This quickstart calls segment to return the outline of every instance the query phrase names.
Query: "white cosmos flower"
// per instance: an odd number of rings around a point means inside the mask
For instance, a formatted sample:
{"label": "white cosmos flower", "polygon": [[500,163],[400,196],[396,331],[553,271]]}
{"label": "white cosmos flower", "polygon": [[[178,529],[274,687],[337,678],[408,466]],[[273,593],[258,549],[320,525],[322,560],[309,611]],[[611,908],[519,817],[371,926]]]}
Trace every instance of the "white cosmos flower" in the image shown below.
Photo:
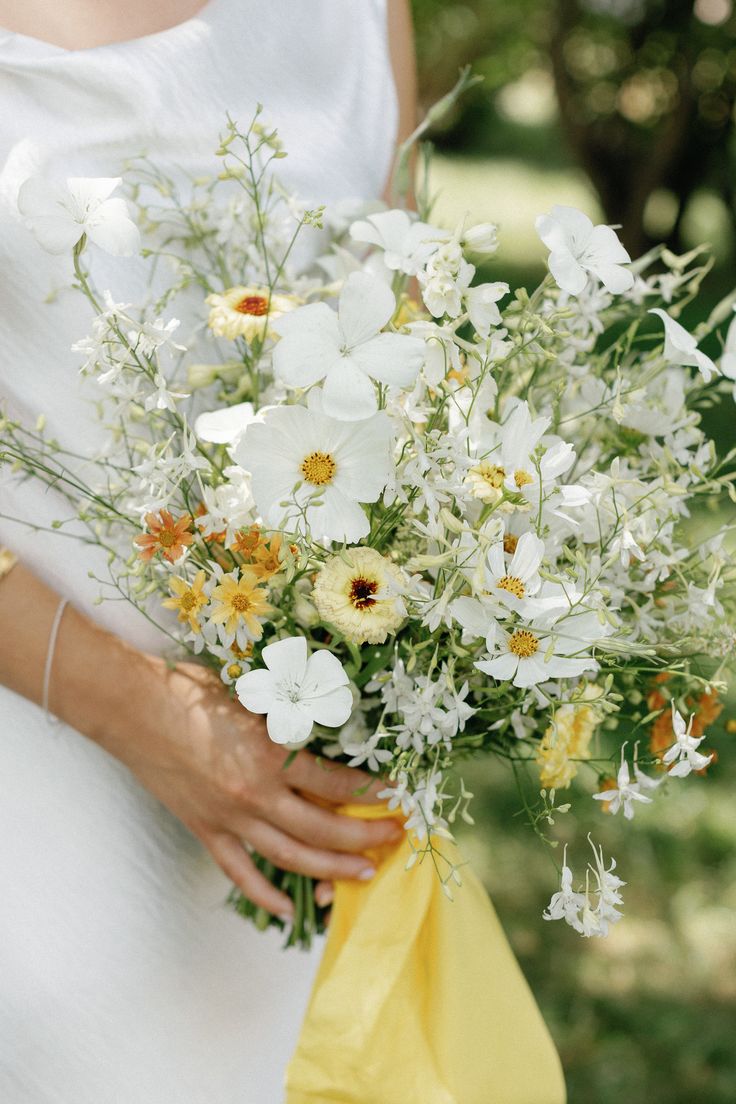
{"label": "white cosmos flower", "polygon": [[368,518],[358,503],[377,501],[392,471],[390,450],[391,426],[386,414],[380,413],[360,422],[340,422],[318,411],[297,406],[277,406],[264,411],[259,419],[251,423],[233,450],[235,461],[250,473],[253,497],[267,526],[304,529],[304,516],[313,538],[356,543],[369,532]]}
{"label": "white cosmos flower", "polygon": [[352,711],[352,696],[347,675],[338,659],[330,652],[322,649],[308,657],[306,640],[302,637],[288,637],[263,648],[262,657],[265,667],[250,671],[238,678],[235,685],[237,695],[242,705],[251,712],[266,715],[267,730],[272,741],[281,744],[300,744],[308,738],[315,722],[331,727],[339,727],[347,721]]}
{"label": "white cosmos flower", "polygon": [[712,375],[718,373],[718,369],[712,360],[698,349],[696,340],[680,323],[675,320],[666,312],[659,308],[653,308],[648,312],[661,318],[665,329],[664,356],[669,364],[692,367],[697,367],[707,384]]}
{"label": "white cosmos flower", "polygon": [[65,185],[52,183],[40,177],[30,177],[21,185],[18,196],[18,209],[27,219],[30,227],[40,245],[49,253],[60,254],[72,249],[86,233],[89,240],[107,252],[117,256],[131,256],[140,249],[140,233],[129,217],[127,205],[121,197],[110,198],[112,193],[121,182],[121,178],[67,178]]}
{"label": "white cosmos flower", "polygon": [[349,230],[353,240],[375,245],[382,249],[385,264],[389,269],[411,275],[416,275],[437,248],[439,243],[449,238],[449,234],[430,225],[411,218],[405,210],[395,209],[370,215],[366,219],[355,222]]}
{"label": "white cosmos flower", "polygon": [[681,714],[675,709],[674,702],[672,706],[673,725],[676,741],[665,753],[663,757],[663,762],[668,765],[675,764],[669,767],[668,775],[675,777],[686,777],[692,772],[704,769],[712,760],[712,755],[706,756],[696,750],[705,737],[696,738],[691,735],[694,714],[691,714],[687,727]]}
{"label": "white cosmos flower", "polygon": [[486,589],[500,601],[520,613],[524,612],[526,601],[540,588],[541,580],[538,572],[545,550],[544,542],[532,532],[525,532],[520,537],[509,563],[506,563],[503,541],[495,542],[489,549],[487,555],[487,582]]}
{"label": "white cosmos flower", "polygon": [[195,434],[200,440],[217,444],[235,445],[242,436],[246,428],[255,418],[254,408],[249,401],[212,411],[202,413],[196,418],[194,426]]}
{"label": "white cosmos flower", "polygon": [[532,419],[526,402],[519,402],[500,430],[501,453],[500,464],[505,485],[509,490],[537,496],[540,475],[544,487],[568,470],[574,461],[575,453],[570,443],[557,440],[544,451],[539,464],[540,470],[539,475],[532,456],[550,424],[549,417]]}
{"label": "white cosmos flower", "polygon": [[535,225],[538,235],[551,252],[548,261],[550,272],[561,289],[573,295],[579,295],[584,289],[591,275],[598,279],[610,293],[617,294],[631,289],[635,283],[631,271],[620,266],[630,263],[631,258],[612,228],[605,225],[594,225],[586,215],[574,208],[556,205],[548,215],[538,216]]}
{"label": "white cosmos flower", "polygon": [[549,617],[534,619],[508,633],[498,624],[489,631],[486,642],[490,653],[487,659],[478,661],[474,666],[499,681],[512,681],[517,688],[525,688],[551,679],[575,677],[596,666],[596,661],[588,654],[578,655],[606,634],[595,613],[585,611],[560,620],[549,628]]}
{"label": "white cosmos flower", "polygon": [[363,272],[349,275],[341,291],[337,313],[323,303],[302,306],[276,320],[272,327],[281,337],[273,352],[274,372],[287,386],[305,388],[324,378],[323,407],[325,414],[348,421],[363,419],[377,411],[377,399],[373,380],[400,387],[411,386],[424,362],[424,344],[419,339],[403,334],[380,332],[394,314],[396,302],[392,291],[384,282]]}

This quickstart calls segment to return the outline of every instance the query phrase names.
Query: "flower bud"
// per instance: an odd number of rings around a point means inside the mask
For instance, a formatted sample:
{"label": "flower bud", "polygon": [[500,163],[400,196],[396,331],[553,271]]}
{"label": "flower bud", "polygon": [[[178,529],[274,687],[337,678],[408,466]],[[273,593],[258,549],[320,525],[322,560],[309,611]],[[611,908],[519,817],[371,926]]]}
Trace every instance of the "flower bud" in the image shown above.
{"label": "flower bud", "polygon": [[498,249],[497,226],[491,223],[480,223],[468,229],[463,235],[462,243],[469,251],[479,255],[490,255]]}

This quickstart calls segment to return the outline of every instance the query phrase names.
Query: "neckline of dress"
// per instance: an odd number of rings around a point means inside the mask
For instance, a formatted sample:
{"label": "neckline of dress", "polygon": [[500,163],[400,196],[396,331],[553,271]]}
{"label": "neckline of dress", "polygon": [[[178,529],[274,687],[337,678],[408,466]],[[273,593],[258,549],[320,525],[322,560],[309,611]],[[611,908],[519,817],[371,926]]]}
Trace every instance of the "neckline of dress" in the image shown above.
{"label": "neckline of dress", "polygon": [[175,36],[201,22],[205,23],[209,21],[215,11],[223,4],[225,0],[205,0],[205,2],[195,14],[162,30],[88,47],[74,48],[67,48],[40,38],[0,27],[0,40],[10,41],[15,40],[26,43],[36,49],[49,51],[60,57],[75,57],[95,54],[99,52],[133,48]]}

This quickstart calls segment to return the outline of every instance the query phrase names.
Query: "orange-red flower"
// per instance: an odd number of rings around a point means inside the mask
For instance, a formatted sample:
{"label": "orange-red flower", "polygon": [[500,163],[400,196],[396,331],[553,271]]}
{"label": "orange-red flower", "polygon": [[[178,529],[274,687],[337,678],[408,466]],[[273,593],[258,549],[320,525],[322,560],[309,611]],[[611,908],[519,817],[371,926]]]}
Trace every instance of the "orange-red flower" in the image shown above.
{"label": "orange-red flower", "polygon": [[185,514],[175,520],[172,514],[167,509],[161,509],[158,515],[149,512],[145,516],[148,532],[135,538],[134,542],[139,548],[138,554],[142,560],[148,561],[159,552],[170,562],[175,562],[183,555],[185,548],[192,543],[193,536],[189,529],[192,522],[191,515]]}

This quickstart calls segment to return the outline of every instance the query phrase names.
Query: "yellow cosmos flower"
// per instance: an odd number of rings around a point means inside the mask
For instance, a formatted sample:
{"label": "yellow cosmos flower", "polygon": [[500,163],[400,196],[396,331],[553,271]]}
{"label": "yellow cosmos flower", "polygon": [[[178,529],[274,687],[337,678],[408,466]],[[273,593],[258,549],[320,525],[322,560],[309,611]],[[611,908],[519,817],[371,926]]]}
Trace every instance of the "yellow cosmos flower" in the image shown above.
{"label": "yellow cosmos flower", "polygon": [[313,599],[322,619],[333,625],[350,641],[356,643],[381,643],[400,626],[406,615],[404,603],[398,595],[403,588],[403,578],[399,568],[373,549],[357,547],[331,557],[321,569],[314,586]]}
{"label": "yellow cosmos flower", "polygon": [[284,295],[270,294],[268,288],[241,285],[229,289],[220,294],[214,293],[207,296],[206,301],[210,308],[208,324],[213,333],[231,340],[243,336],[249,343],[256,339],[265,338],[268,324],[294,307],[294,300]]}
{"label": "yellow cosmos flower", "polygon": [[251,636],[257,641],[262,635],[262,626],[258,618],[266,618],[273,610],[267,601],[265,591],[258,586],[260,580],[252,570],[242,569],[238,581],[229,576],[225,576],[220,584],[213,589],[212,598],[217,604],[210,619],[215,623],[223,623],[227,632],[232,634],[236,632],[241,623],[244,623]]}
{"label": "yellow cosmos flower", "polygon": [[198,612],[208,603],[208,597],[203,591],[206,578],[204,570],[199,570],[190,585],[186,580],[173,576],[169,581],[169,586],[173,596],[162,601],[163,607],[178,610],[178,621],[187,622],[195,633],[201,632],[201,626],[198,619]]}
{"label": "yellow cosmos flower", "polygon": [[590,743],[601,719],[599,711],[589,702],[600,696],[600,689],[589,684],[585,689],[582,702],[566,703],[555,710],[552,723],[544,734],[538,748],[536,760],[540,770],[540,781],[543,786],[557,790],[567,788],[578,772],[578,760],[590,759]]}

